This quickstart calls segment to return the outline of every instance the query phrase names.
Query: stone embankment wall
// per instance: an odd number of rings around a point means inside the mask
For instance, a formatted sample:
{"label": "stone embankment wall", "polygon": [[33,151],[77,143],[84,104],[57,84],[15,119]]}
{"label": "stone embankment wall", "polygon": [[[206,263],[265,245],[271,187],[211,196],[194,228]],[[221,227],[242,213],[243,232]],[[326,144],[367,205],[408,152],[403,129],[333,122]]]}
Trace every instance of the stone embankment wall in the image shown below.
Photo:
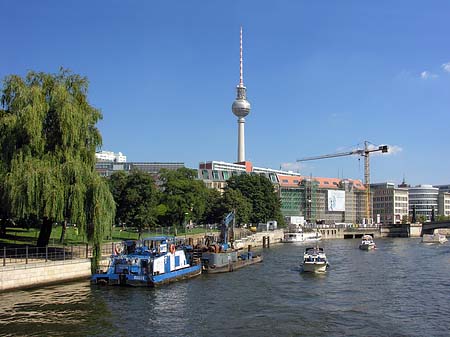
{"label": "stone embankment wall", "polygon": [[284,234],[283,230],[279,230],[260,232],[258,232],[246,237],[240,239],[235,241],[235,248],[247,248],[249,244],[253,247],[262,247],[264,242],[269,242],[270,245],[280,243],[282,241]]}
{"label": "stone embankment wall", "polygon": [[66,261],[42,262],[34,264],[20,264],[0,267],[0,291],[22,288],[33,287],[44,284],[63,282],[71,280],[87,278],[91,275],[91,259],[78,259],[76,260]]}

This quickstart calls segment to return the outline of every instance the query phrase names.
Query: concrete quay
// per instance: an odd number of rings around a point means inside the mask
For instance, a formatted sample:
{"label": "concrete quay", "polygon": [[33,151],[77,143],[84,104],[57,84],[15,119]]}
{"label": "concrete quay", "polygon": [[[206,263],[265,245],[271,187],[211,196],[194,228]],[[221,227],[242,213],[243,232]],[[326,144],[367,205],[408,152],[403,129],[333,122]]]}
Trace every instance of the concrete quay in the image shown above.
{"label": "concrete quay", "polygon": [[412,224],[388,224],[379,226],[369,227],[348,228],[338,227],[316,228],[322,235],[322,239],[349,239],[360,238],[364,235],[370,235],[375,238],[386,237],[420,237],[422,230],[422,223],[416,223]]}
{"label": "concrete quay", "polygon": [[4,291],[16,289],[34,287],[42,285],[69,281],[79,279],[86,279],[90,277],[91,273],[91,259],[75,259],[77,260],[63,261],[41,262],[29,264],[17,264],[0,267],[0,291]]}

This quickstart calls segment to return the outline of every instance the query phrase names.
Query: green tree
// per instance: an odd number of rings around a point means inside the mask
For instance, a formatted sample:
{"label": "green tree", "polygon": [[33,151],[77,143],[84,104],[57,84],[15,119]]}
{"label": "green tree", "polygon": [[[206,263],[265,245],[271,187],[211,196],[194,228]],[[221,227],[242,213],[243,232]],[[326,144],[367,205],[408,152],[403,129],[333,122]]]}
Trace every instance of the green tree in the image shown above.
{"label": "green tree", "polygon": [[162,223],[168,226],[176,224],[182,227],[187,219],[193,220],[195,222],[200,222],[206,209],[207,189],[202,181],[197,179],[197,171],[186,168],[181,168],[177,170],[161,170],[160,174],[160,178],[162,182],[162,194],[161,203],[166,206],[167,212],[160,218]]}
{"label": "green tree", "polygon": [[156,186],[152,176],[148,173],[137,170],[133,170],[129,175],[124,175],[120,173],[113,174],[111,178],[110,185],[112,189],[112,193],[115,197],[117,208],[117,214],[121,221],[138,229],[140,239],[143,229],[155,226],[156,222],[158,196]]}
{"label": "green tree", "polygon": [[48,244],[53,222],[67,220],[76,223],[81,232],[94,244],[94,255],[98,256],[101,243],[106,232],[110,231],[115,209],[114,201],[107,185],[95,171],[95,149],[101,145],[101,136],[95,124],[102,118],[100,111],[90,105],[87,98],[88,80],[63,69],[57,74],[29,72],[25,78],[14,75],[5,78],[1,92],[0,129],[0,178],[3,183],[2,198],[8,206],[8,211],[15,219],[25,219],[35,217],[42,220],[37,246],[44,246]]}
{"label": "green tree", "polygon": [[246,198],[242,194],[239,189],[235,189],[227,188],[222,197],[222,201],[223,209],[226,209],[224,214],[235,210],[236,218],[236,224],[246,224],[250,223],[250,221],[252,214],[252,203]]}
{"label": "green tree", "polygon": [[437,221],[448,221],[450,220],[450,216],[440,215],[438,215],[437,218],[436,222]]}
{"label": "green tree", "polygon": [[251,223],[255,223],[266,222],[270,220],[277,220],[280,224],[284,223],[280,208],[280,201],[275,191],[272,183],[266,177],[254,174],[248,175],[244,174],[244,175],[235,176],[230,178],[227,183],[229,189],[239,190],[242,194],[252,205],[252,213],[250,217]]}
{"label": "green tree", "polygon": [[123,213],[123,209],[121,208],[122,204],[122,194],[125,188],[127,181],[127,174],[124,170],[115,172],[109,177],[107,179],[111,193],[115,202],[116,207],[115,220],[115,224],[122,224]]}
{"label": "green tree", "polygon": [[207,189],[206,194],[206,208],[203,216],[201,222],[203,224],[211,224],[220,223],[223,219],[227,211],[224,207],[223,200],[220,192],[214,189]]}

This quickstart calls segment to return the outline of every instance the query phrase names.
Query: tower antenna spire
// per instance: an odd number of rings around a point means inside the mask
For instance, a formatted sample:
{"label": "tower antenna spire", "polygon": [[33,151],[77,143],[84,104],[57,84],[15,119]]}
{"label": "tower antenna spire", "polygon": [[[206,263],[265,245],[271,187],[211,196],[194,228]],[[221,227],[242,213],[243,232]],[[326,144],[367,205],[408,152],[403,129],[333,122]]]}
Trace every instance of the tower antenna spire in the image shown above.
{"label": "tower antenna spire", "polygon": [[249,114],[251,107],[249,103],[246,98],[246,88],[243,81],[243,60],[242,25],[240,28],[240,74],[239,83],[236,88],[237,92],[236,98],[232,105],[232,111],[238,118],[238,162],[245,162],[245,117]]}
{"label": "tower antenna spire", "polygon": [[244,86],[243,79],[243,34],[242,25],[240,28],[240,79],[239,86],[242,87]]}

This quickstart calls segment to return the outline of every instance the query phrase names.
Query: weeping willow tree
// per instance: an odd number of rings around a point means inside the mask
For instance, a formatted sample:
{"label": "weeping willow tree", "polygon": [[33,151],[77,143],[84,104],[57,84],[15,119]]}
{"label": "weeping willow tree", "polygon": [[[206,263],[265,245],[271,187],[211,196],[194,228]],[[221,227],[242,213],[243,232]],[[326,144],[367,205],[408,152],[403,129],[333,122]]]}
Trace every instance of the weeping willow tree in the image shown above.
{"label": "weeping willow tree", "polygon": [[0,127],[0,168],[1,198],[7,206],[6,212],[18,219],[36,218],[42,220],[37,246],[48,245],[53,223],[68,221],[76,223],[80,233],[93,243],[97,254],[103,237],[110,231],[115,212],[115,204],[107,184],[95,173],[95,150],[101,143],[101,136],[95,124],[102,118],[101,112],[90,105],[87,98],[88,82],[85,78],[62,69],[56,74],[29,72],[25,78],[14,75],[5,78],[1,92]]}

